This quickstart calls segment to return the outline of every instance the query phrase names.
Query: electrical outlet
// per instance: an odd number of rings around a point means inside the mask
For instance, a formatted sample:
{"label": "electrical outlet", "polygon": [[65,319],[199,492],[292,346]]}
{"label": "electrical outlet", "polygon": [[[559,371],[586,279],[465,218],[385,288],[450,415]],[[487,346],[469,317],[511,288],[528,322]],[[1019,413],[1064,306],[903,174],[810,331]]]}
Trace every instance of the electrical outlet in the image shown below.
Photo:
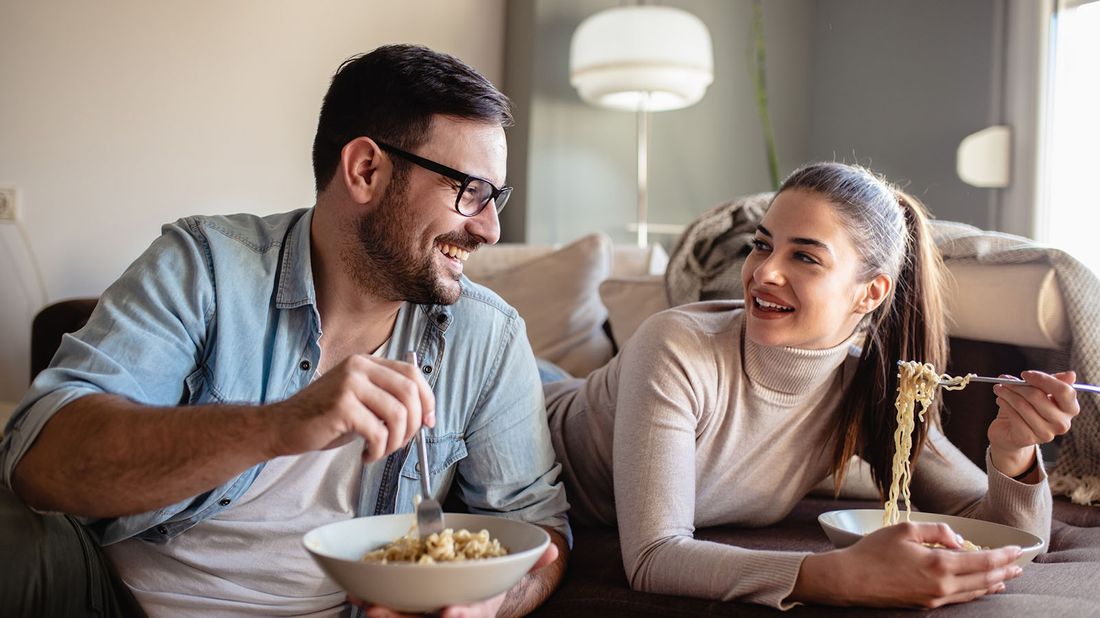
{"label": "electrical outlet", "polygon": [[0,189],[0,221],[9,220],[7,221],[16,220],[16,191],[14,187],[1,186]]}

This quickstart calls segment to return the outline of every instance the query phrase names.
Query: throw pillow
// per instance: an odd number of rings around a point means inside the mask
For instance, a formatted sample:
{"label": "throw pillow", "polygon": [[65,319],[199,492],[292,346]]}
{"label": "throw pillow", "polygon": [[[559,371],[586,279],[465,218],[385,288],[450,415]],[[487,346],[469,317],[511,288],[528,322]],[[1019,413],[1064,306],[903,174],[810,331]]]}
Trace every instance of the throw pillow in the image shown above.
{"label": "throw pillow", "polygon": [[663,275],[646,275],[640,276],[610,278],[601,283],[599,289],[600,297],[609,314],[608,320],[615,345],[620,349],[646,318],[669,307],[666,295]]}
{"label": "throw pillow", "polygon": [[[612,243],[605,234],[591,234],[563,247],[514,266],[482,275],[474,280],[496,292],[519,312],[526,322],[528,338],[536,356],[549,360],[575,376],[583,376],[606,363],[611,357],[612,345],[601,329],[608,315],[598,296],[598,284],[610,274]],[[491,246],[480,250],[482,261],[492,259]]]}

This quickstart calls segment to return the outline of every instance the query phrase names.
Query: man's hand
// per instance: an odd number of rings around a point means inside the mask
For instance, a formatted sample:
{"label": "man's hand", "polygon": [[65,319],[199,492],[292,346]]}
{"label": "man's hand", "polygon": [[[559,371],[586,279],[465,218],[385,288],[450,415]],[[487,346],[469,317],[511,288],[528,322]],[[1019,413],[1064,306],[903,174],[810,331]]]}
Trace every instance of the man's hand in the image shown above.
{"label": "man's hand", "polygon": [[[496,616],[507,596],[507,591],[496,596],[473,604],[450,606],[443,609],[440,613],[441,618],[490,618]],[[349,595],[350,602],[361,607],[367,608],[366,615],[372,618],[401,618],[413,615],[399,613],[379,606],[371,606],[364,602]],[[560,551],[554,543],[550,544],[528,573],[533,573],[557,560]]]}
{"label": "man's hand", "polygon": [[418,368],[411,364],[363,355],[352,355],[287,400],[266,406],[263,411],[271,431],[269,451],[272,457],[338,447],[359,436],[365,437],[364,462],[376,461],[405,446],[423,424],[434,427],[434,396]]}

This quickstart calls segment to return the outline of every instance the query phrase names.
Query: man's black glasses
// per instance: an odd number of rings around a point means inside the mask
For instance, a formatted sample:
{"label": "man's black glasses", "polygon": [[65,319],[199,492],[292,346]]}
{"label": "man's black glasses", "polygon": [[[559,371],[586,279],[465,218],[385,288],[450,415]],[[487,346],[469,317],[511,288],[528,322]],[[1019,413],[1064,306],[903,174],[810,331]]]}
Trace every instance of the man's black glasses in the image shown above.
{"label": "man's black glasses", "polygon": [[470,175],[379,141],[375,140],[379,147],[386,151],[399,156],[423,168],[437,173],[460,183],[454,207],[459,214],[468,217],[474,217],[481,213],[490,202],[494,202],[497,214],[503,209],[509,198],[513,188],[509,186],[497,187],[485,179]]}

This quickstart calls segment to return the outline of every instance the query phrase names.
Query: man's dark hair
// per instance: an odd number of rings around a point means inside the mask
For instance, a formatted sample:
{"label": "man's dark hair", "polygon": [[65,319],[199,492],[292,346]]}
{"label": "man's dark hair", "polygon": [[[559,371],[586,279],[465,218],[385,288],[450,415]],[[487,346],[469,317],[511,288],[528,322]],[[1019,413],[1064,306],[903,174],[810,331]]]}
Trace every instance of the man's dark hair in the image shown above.
{"label": "man's dark hair", "polygon": [[455,57],[415,45],[387,45],[347,60],[339,67],[324,98],[313,147],[313,164],[317,191],[321,191],[332,180],[338,165],[342,148],[351,140],[365,136],[411,151],[426,139],[432,117],[437,114],[488,122],[495,122],[505,127],[512,125],[511,102],[484,77]]}

